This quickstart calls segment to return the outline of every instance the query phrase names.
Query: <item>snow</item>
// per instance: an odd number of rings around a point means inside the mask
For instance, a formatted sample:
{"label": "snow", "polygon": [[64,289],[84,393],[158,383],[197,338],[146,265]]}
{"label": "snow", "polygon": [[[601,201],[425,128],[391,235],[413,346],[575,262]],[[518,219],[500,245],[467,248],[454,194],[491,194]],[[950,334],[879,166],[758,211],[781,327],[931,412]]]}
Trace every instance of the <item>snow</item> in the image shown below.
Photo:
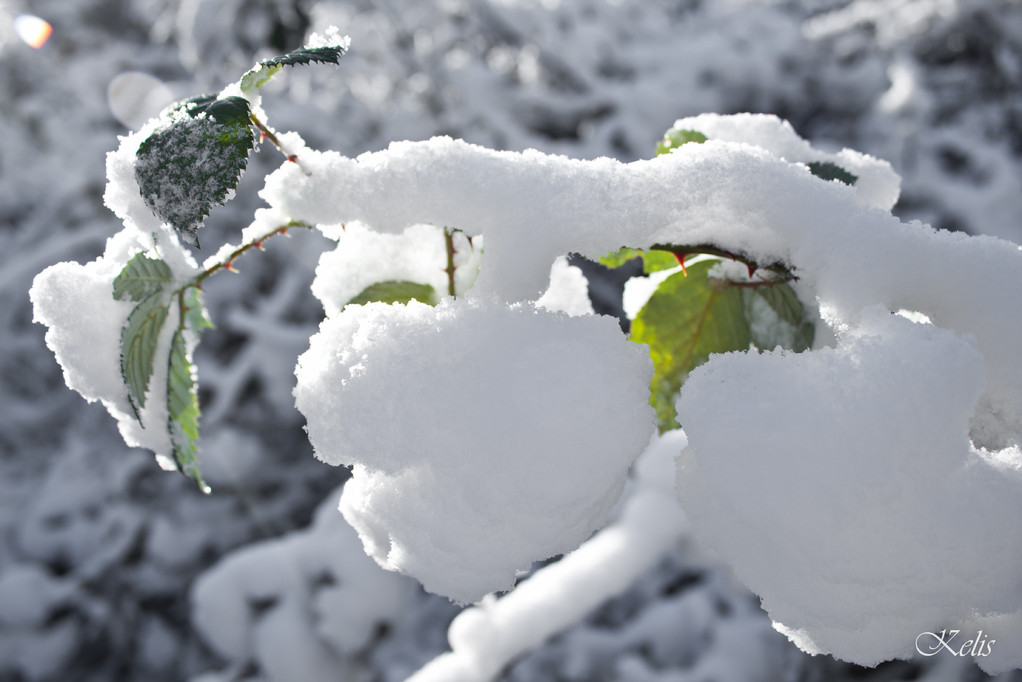
{"label": "snow", "polygon": [[674,488],[669,475],[675,455],[685,444],[685,435],[679,431],[652,440],[637,462],[635,482],[627,495],[621,515],[580,547],[559,561],[541,569],[510,593],[498,600],[485,600],[458,615],[448,629],[452,652],[438,657],[412,677],[408,682],[481,682],[492,679],[511,661],[578,620],[607,599],[624,591],[630,583],[647,570],[672,546],[682,538],[687,530],[685,518],[674,498]]}
{"label": "snow", "polygon": [[[671,121],[701,112],[766,111],[784,115],[814,145],[812,154],[781,154],[795,164],[847,146],[890,161],[904,179],[896,215],[936,225],[1019,240],[1022,165],[1018,151],[1020,5],[1012,0],[656,3],[646,1],[373,3],[320,0],[306,5],[311,27],[290,2],[133,2],[112,14],[101,0],[73,3],[39,0],[30,8],[56,28],[48,45],[34,51],[17,38],[11,22],[19,7],[0,8],[0,114],[9,133],[0,152],[2,219],[0,409],[0,576],[31,566],[68,595],[50,621],[22,628],[0,623],[0,678],[184,680],[203,668],[226,670],[217,679],[270,679],[259,651],[287,659],[272,634],[257,639],[237,657],[216,658],[185,618],[187,586],[218,557],[244,551],[246,544],[305,525],[310,511],[342,472],[313,460],[290,396],[293,360],[305,347],[323,312],[307,289],[318,254],[318,237],[299,233],[243,260],[241,276],[216,277],[205,294],[218,329],[205,333],[197,352],[204,399],[202,454],[225,476],[215,496],[190,495],[183,479],[154,471],[150,454],[128,449],[103,410],[67,390],[60,372],[97,387],[100,356],[55,364],[25,295],[35,274],[56,261],[94,261],[116,226],[101,202],[103,157],[114,142],[108,84],[126,70],[155,74],[179,99],[217,90],[258,60],[303,43],[305,34],[335,23],[353,36],[353,50],[338,67],[289,68],[265,90],[274,125],[299,130],[314,147],[339,149],[347,156],[443,134],[502,150],[539,149],[576,158],[611,156],[625,162],[646,157]],[[778,633],[741,588],[726,581],[727,567],[674,551],[663,568],[640,576],[623,597],[509,665],[504,680],[847,679],[865,674],[826,656],[804,657]],[[1010,274],[1018,264],[995,246],[985,267],[976,241],[962,240],[971,256],[936,258],[928,277],[912,285],[920,261],[885,256],[881,247],[832,254],[841,275],[826,292],[836,330],[819,324],[816,350],[851,342],[876,294],[896,288],[913,300],[883,300],[884,307],[949,330],[949,347],[979,349],[988,383],[980,415],[1013,414],[1005,373],[1018,310],[998,307],[1018,294]],[[374,679],[398,682],[438,649],[453,606],[426,598],[404,604],[405,625],[391,630],[362,653]],[[942,655],[878,668],[872,676],[949,681],[983,678],[970,659]],[[1007,614],[969,616],[945,625],[969,633],[998,631],[988,669],[1011,667],[1022,627]],[[235,201],[216,212],[204,230],[202,260],[251,221],[257,200],[242,187]],[[971,425],[974,445],[1010,446],[1012,426],[985,415]],[[532,300],[548,283],[551,266],[568,248],[546,252],[529,275],[529,294],[507,300]],[[254,156],[246,180],[253,191],[279,157],[270,149]],[[804,302],[812,304],[820,285],[793,254]],[[129,215],[146,243],[159,226],[143,207]],[[665,587],[698,566],[706,580],[675,595]],[[288,611],[281,623],[307,634],[313,609]],[[975,331],[986,319],[1007,339],[1001,351]],[[906,270],[901,280],[868,281],[894,260]],[[126,181],[117,214],[141,203],[136,188]],[[996,295],[984,307],[969,295],[985,281]],[[657,612],[669,623],[650,634],[640,625]],[[96,272],[61,268],[87,286]],[[989,461],[1011,462],[1011,447],[989,453]],[[661,647],[692,654],[683,660],[660,656]],[[264,212],[271,230],[288,216]],[[977,307],[974,321],[960,319],[967,307]],[[836,213],[822,212],[824,230]]]}
{"label": "snow", "polygon": [[727,116],[716,114],[703,114],[677,120],[671,129],[695,130],[712,139],[749,144],[764,149],[779,158],[794,162],[830,162],[857,176],[854,188],[857,199],[863,204],[889,210],[895,205],[899,194],[900,179],[888,162],[846,148],[837,153],[828,154],[814,149],[807,141],[799,137],[790,123],[773,116],[757,114],[742,114]]}
{"label": "snow", "polygon": [[[415,598],[414,584],[405,578],[382,570],[362,553],[357,536],[336,511],[339,489],[322,503],[310,527],[278,539],[253,544],[214,566],[197,581],[191,593],[193,625],[219,654],[230,660],[252,660],[274,680],[302,679],[311,682],[327,682],[338,679],[361,679],[366,667],[358,657],[373,641],[380,628],[400,620]],[[231,679],[231,671],[227,670],[218,679]]]}
{"label": "snow", "polygon": [[[678,468],[679,494],[698,536],[727,559],[741,579],[762,597],[763,605],[779,627],[803,649],[869,665],[914,653],[914,636],[949,623],[972,622],[995,637],[998,616],[1022,616],[1022,597],[1015,588],[1022,544],[1013,522],[1022,515],[1022,454],[1016,446],[995,454],[973,447],[968,428],[988,374],[974,340],[928,324],[915,323],[877,307],[866,310],[858,322],[839,331],[837,347],[802,353],[729,354],[715,357],[691,374],[677,405],[690,442]],[[1000,662],[978,658],[980,666],[997,673],[1019,664]]]}
{"label": "snow", "polygon": [[[861,155],[819,156],[777,118],[761,116],[713,117],[678,122],[708,130],[712,140],[646,162],[581,161],[531,152],[496,152],[446,138],[400,145],[353,160],[331,153],[304,152],[312,175],[284,167],[269,178],[263,196],[276,210],[309,223],[359,221],[394,232],[417,220],[477,229],[487,242],[486,254],[472,298],[531,299],[540,288],[540,274],[565,249],[598,255],[619,245],[710,244],[768,263],[779,260],[793,264],[804,300],[816,299],[827,323],[837,334],[837,347],[794,358],[803,374],[762,377],[778,354],[714,358],[709,369],[731,368],[727,380],[702,372],[685,387],[679,416],[696,452],[706,452],[708,484],[697,474],[681,499],[696,510],[697,533],[735,564],[771,614],[804,650],[829,652],[864,665],[912,654],[911,635],[936,622],[982,613],[1018,610],[1009,577],[1022,560],[1022,547],[995,545],[982,533],[974,552],[939,546],[923,526],[946,498],[969,500],[940,524],[955,536],[989,524],[1001,497],[982,499],[980,482],[962,481],[969,494],[922,475],[923,461],[942,473],[964,465],[975,448],[1010,449],[979,461],[1016,461],[1022,423],[1022,371],[1013,342],[1022,332],[1022,251],[1008,242],[946,233],[898,221],[886,211],[898,195],[898,179],[886,164]],[[448,455],[448,440],[435,456],[422,455],[418,436],[443,419],[430,409],[421,422],[389,397],[417,386],[453,385],[451,375],[421,375],[415,363],[389,362],[401,381],[387,380],[368,399],[354,389],[378,377],[372,363],[386,333],[405,343],[420,343],[410,320],[430,329],[446,316],[444,310],[392,313],[393,324],[375,311],[323,329],[334,340],[314,339],[312,355],[337,365],[313,381],[307,355],[300,361],[299,406],[310,418],[310,435],[321,459],[356,464],[342,507],[378,561],[416,576],[430,589],[466,602],[510,584],[512,567],[571,547],[564,539],[531,555],[502,536],[495,546],[430,536],[429,543],[473,560],[456,566],[396,535],[443,527],[466,539],[480,533],[454,521],[472,508],[503,509],[492,501],[470,501],[430,522],[430,514],[451,501],[416,504],[415,487],[454,484],[458,490],[491,489],[483,472],[415,466]],[[412,435],[383,444],[351,436],[356,423],[335,416],[359,411],[380,421],[403,420]],[[800,162],[838,158],[864,180],[855,188],[814,178]],[[1010,465],[973,469],[972,475],[1004,489],[1004,504],[1020,496]],[[823,536],[835,542],[835,552],[822,551],[804,573],[791,568],[807,546],[821,545]],[[884,320],[902,308],[927,315],[934,325],[885,326]],[[735,415],[760,409],[765,395],[778,410],[733,429]],[[875,586],[896,576],[915,584],[898,599]],[[888,523],[889,536],[871,537],[866,531],[888,518],[904,519],[907,528]],[[926,501],[895,493],[926,479]],[[482,392],[471,399],[498,412],[504,403]],[[793,554],[761,568],[762,556],[784,556],[772,539]],[[975,564],[977,556],[996,556],[989,574]],[[816,406],[839,394],[830,419]],[[891,397],[910,411],[902,415],[886,406]],[[862,582],[874,601],[845,586]],[[519,555],[503,564],[495,557],[511,548]],[[893,359],[872,369],[868,363],[889,353]],[[926,566],[943,566],[937,577],[927,580]],[[431,359],[451,350],[423,347]],[[755,514],[769,522],[751,527],[746,520]],[[780,492],[765,484],[777,470]],[[846,555],[868,556],[869,569]],[[813,491],[802,501],[790,488]],[[414,462],[398,455],[418,448]],[[581,527],[591,532],[598,514]],[[347,456],[337,444],[353,442]],[[502,346],[525,343],[502,337]],[[827,362],[835,352],[844,365]],[[358,453],[373,451],[369,464]],[[746,488],[762,485],[760,497]]]}
{"label": "snow", "polygon": [[[357,222],[342,226],[328,226],[322,230],[326,236],[338,240],[337,248],[320,258],[311,292],[321,301],[328,318],[337,315],[346,304],[371,284],[388,281],[409,281],[432,286],[439,298],[449,293],[446,241],[442,228],[431,225],[411,225],[399,235],[377,234]],[[453,234],[455,277],[455,292],[463,292],[471,288],[479,268],[483,245],[481,239],[473,239],[471,243],[463,232]]]}
{"label": "snow", "polygon": [[[563,314],[475,299],[442,302],[436,309],[423,304],[352,306],[325,321],[297,363],[296,405],[307,418],[309,437],[319,458],[331,464],[353,464],[353,479],[346,485],[340,508],[361,536],[366,549],[381,565],[415,576],[427,589],[464,603],[513,587],[516,572],[534,562],[572,550],[600,525],[621,493],[630,463],[644,447],[653,425],[647,390],[653,368],[644,349],[628,342],[612,318]],[[379,424],[401,425],[380,431]]]}
{"label": "snow", "polygon": [[536,302],[537,306],[548,310],[565,312],[572,316],[594,314],[593,307],[589,297],[588,283],[581,269],[576,266],[570,265],[566,257],[561,256],[556,259],[551,267],[550,286]]}
{"label": "snow", "polygon": [[[167,366],[155,362],[140,420],[136,418],[130,405],[120,366],[121,348],[121,330],[136,302],[114,300],[111,284],[130,259],[140,251],[161,258],[171,267],[173,281],[180,282],[196,274],[196,266],[190,255],[181,248],[175,237],[166,231],[146,235],[130,225],[109,239],[102,256],[85,265],[73,262],[62,262],[51,266],[36,276],[29,294],[33,304],[34,320],[47,326],[46,343],[61,365],[67,386],[91,402],[100,401],[116,421],[127,445],[145,447],[157,453],[162,465],[167,464],[171,446],[166,427],[167,406],[159,387],[167,384]],[[157,342],[156,357],[167,357],[171,337],[176,327],[169,316]],[[193,347],[197,339],[191,338],[189,347]]]}

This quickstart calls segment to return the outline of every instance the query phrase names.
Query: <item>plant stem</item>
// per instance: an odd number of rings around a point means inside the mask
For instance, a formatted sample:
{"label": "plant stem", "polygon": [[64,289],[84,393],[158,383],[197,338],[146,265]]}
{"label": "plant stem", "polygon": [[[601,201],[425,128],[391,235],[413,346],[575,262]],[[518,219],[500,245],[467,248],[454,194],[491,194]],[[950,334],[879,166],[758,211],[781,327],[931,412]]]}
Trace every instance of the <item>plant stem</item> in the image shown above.
{"label": "plant stem", "polygon": [[448,279],[448,294],[456,299],[455,274],[456,267],[454,263],[454,258],[456,251],[454,246],[453,235],[456,230],[445,227],[443,228],[445,240],[447,259],[447,265],[445,269]]}
{"label": "plant stem", "polygon": [[252,123],[260,131],[261,135],[271,142],[286,158],[289,161],[299,166],[306,175],[311,175],[311,172],[302,165],[299,160],[297,154],[291,153],[286,149],[275,133],[271,130],[255,115],[250,113],[249,118]]}
{"label": "plant stem", "polygon": [[233,270],[233,262],[240,256],[253,248],[262,249],[262,245],[265,240],[277,234],[286,234],[287,230],[294,227],[311,228],[307,223],[293,220],[272,230],[252,241],[241,245],[229,254],[226,260],[216,264],[198,275],[190,282],[182,287],[182,289],[192,286],[199,288],[207,278],[222,269]]}
{"label": "plant stem", "polygon": [[786,280],[794,280],[798,279],[785,263],[778,261],[765,265],[761,265],[743,254],[726,250],[710,244],[685,245],[663,244],[654,244],[649,249],[669,252],[674,254],[682,265],[686,256],[704,254],[726,258],[743,263],[749,268],[750,276],[758,269],[763,269],[776,273]]}

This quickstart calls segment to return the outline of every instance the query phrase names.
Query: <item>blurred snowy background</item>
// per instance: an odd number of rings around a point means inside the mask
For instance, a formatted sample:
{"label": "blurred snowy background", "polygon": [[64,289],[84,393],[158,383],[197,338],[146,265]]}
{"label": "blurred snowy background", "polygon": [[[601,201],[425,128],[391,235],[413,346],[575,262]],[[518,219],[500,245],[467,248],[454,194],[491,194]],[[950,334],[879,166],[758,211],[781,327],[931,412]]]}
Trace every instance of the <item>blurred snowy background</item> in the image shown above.
{"label": "blurred snowy background", "polygon": [[[446,625],[459,609],[405,579],[377,569],[332,506],[346,472],[315,461],[291,397],[294,363],[323,314],[308,288],[324,239],[300,233],[240,262],[241,275],[211,279],[206,299],[217,327],[199,346],[204,470],[216,493],[205,498],[182,476],[160,472],[150,453],[126,448],[106,412],[67,390],[26,295],[35,273],[58,260],[92,260],[119,226],[102,203],[105,155],[118,139],[173,100],[218,90],[260,59],[299,47],[308,33],[336,25],[353,40],[340,66],[295,68],[269,86],[263,103],[276,130],[298,130],[312,146],[352,154],[384,148],[391,141],[447,134],[491,147],[631,160],[651,156],[657,140],[676,118],[704,112],[770,112],[787,118],[800,134],[824,149],[854,148],[889,160],[904,179],[897,214],[946,228],[1022,240],[1022,2],[1011,0],[149,0],[0,0],[0,352],[0,680],[399,681],[446,648]],[[985,680],[973,665],[942,657],[863,668],[802,654],[772,629],[753,597],[688,541],[633,587],[504,672],[504,680]],[[260,203],[255,193],[280,157],[269,148],[255,156],[235,201],[211,215],[200,259],[237,235]],[[38,48],[29,14],[52,25],[51,37]]]}

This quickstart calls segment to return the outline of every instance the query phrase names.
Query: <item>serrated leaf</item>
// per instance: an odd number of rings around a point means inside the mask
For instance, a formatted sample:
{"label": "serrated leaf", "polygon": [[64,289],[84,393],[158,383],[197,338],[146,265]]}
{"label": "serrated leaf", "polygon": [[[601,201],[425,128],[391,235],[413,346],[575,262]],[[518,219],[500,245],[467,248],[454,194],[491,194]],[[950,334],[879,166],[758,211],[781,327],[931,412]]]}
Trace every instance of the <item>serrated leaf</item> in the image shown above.
{"label": "serrated leaf", "polygon": [[762,350],[771,350],[779,346],[785,349],[800,352],[812,347],[815,334],[815,327],[812,321],[806,316],[804,307],[793,288],[785,282],[778,282],[773,284],[742,289],[743,301],[751,332],[752,343]]}
{"label": "serrated leaf", "polygon": [[628,247],[624,247],[618,250],[600,258],[599,262],[606,267],[613,268],[622,266],[629,261],[637,257],[643,259],[643,269],[646,274],[674,268],[679,266],[679,262],[676,256],[669,252],[658,250],[645,251]]}
{"label": "serrated leaf", "polygon": [[184,332],[179,329],[173,335],[169,360],[167,391],[168,417],[168,429],[170,434],[172,447],[172,456],[179,470],[197,483],[202,491],[207,493],[211,491],[202,478],[197,457],[199,432],[198,420],[200,416],[193,365],[189,357]]}
{"label": "serrated leaf", "polygon": [[350,300],[346,305],[357,304],[361,305],[372,302],[397,303],[407,303],[413,299],[426,304],[435,306],[438,302],[436,291],[431,285],[401,280],[374,283]]}
{"label": "serrated leaf", "polygon": [[136,305],[129,315],[121,333],[121,369],[122,377],[129,393],[129,401],[137,419],[141,420],[140,413],[145,404],[147,392],[154,365],[154,358],[160,334],[169,312],[162,293],[158,291],[149,295]]}
{"label": "serrated leaf", "polygon": [[309,47],[302,47],[282,56],[278,56],[260,62],[260,66],[289,66],[313,63],[327,63],[338,64],[340,59],[346,52],[346,47],[339,45],[331,46]]}
{"label": "serrated leaf", "polygon": [[169,266],[159,258],[151,258],[141,251],[129,261],[115,279],[113,283],[113,297],[117,300],[125,300],[140,301],[148,296],[161,290],[172,278],[172,273]]}
{"label": "serrated leaf", "polygon": [[325,63],[338,64],[340,59],[347,51],[347,47],[343,45],[332,45],[334,46],[304,47],[293,51],[285,55],[261,61],[257,67],[244,74],[239,84],[244,93],[262,87],[286,66],[292,66],[313,63]]}
{"label": "serrated leaf", "polygon": [[656,147],[656,156],[668,153],[681,146],[688,143],[703,143],[708,139],[704,134],[698,131],[685,129],[672,129],[667,131]]}
{"label": "serrated leaf", "polygon": [[810,171],[813,175],[827,181],[834,180],[838,180],[844,184],[853,186],[859,177],[831,162],[811,162],[807,164]]}
{"label": "serrated leaf", "polygon": [[143,199],[155,215],[172,226],[181,237],[198,246],[197,231],[214,205],[222,204],[236,187],[257,139],[249,118],[249,102],[243,98],[233,97],[218,99],[207,95],[188,100],[173,107],[163,114],[168,123],[141,143],[136,156],[135,175]]}
{"label": "serrated leaf", "polygon": [[667,278],[657,289],[632,322],[631,337],[635,342],[648,344],[655,369],[651,387],[651,403],[656,410],[659,428],[663,431],[677,427],[675,404],[679,390],[692,369],[705,362],[711,354],[748,349],[750,345],[750,331],[744,312],[741,292],[737,288],[721,286],[719,281],[708,279],[708,273],[717,261],[707,260],[689,266],[686,274],[679,272]]}

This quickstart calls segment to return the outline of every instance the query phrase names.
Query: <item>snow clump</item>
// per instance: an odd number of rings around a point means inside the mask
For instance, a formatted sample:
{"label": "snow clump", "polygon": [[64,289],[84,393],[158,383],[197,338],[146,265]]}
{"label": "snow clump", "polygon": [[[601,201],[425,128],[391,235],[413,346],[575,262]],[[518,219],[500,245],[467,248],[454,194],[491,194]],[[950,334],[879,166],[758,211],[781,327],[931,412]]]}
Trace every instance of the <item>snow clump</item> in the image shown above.
{"label": "snow clump", "polygon": [[[690,439],[678,467],[679,494],[700,538],[727,558],[739,577],[759,595],[778,628],[809,653],[827,653],[864,665],[913,656],[916,635],[959,627],[982,615],[968,639],[982,629],[999,639],[1005,623],[984,623],[985,617],[1022,617],[1022,594],[1015,588],[1022,559],[1022,535],[1004,531],[1005,519],[1022,519],[1022,452],[1016,447],[993,453],[970,444],[969,425],[987,379],[983,359],[972,338],[927,324],[916,323],[878,306],[868,310],[859,322],[839,330],[837,346],[800,354],[781,351],[760,354],[735,353],[715,357],[691,373],[678,402],[679,417]],[[998,664],[993,655],[979,665],[1003,670],[1020,662]],[[1006,655],[1013,645],[1006,639],[1001,646]]]}
{"label": "snow clump", "polygon": [[516,572],[536,561],[573,550],[603,523],[622,491],[630,464],[645,448],[655,423],[648,399],[652,366],[645,348],[628,342],[613,318],[593,316],[573,317],[532,307],[465,299],[443,302],[435,308],[423,304],[350,306],[324,322],[297,364],[296,405],[307,417],[309,437],[319,458],[333,465],[353,464],[353,479],[346,484],[340,505],[346,519],[358,530],[367,552],[385,567],[414,576],[429,590],[465,604],[513,586]]}

